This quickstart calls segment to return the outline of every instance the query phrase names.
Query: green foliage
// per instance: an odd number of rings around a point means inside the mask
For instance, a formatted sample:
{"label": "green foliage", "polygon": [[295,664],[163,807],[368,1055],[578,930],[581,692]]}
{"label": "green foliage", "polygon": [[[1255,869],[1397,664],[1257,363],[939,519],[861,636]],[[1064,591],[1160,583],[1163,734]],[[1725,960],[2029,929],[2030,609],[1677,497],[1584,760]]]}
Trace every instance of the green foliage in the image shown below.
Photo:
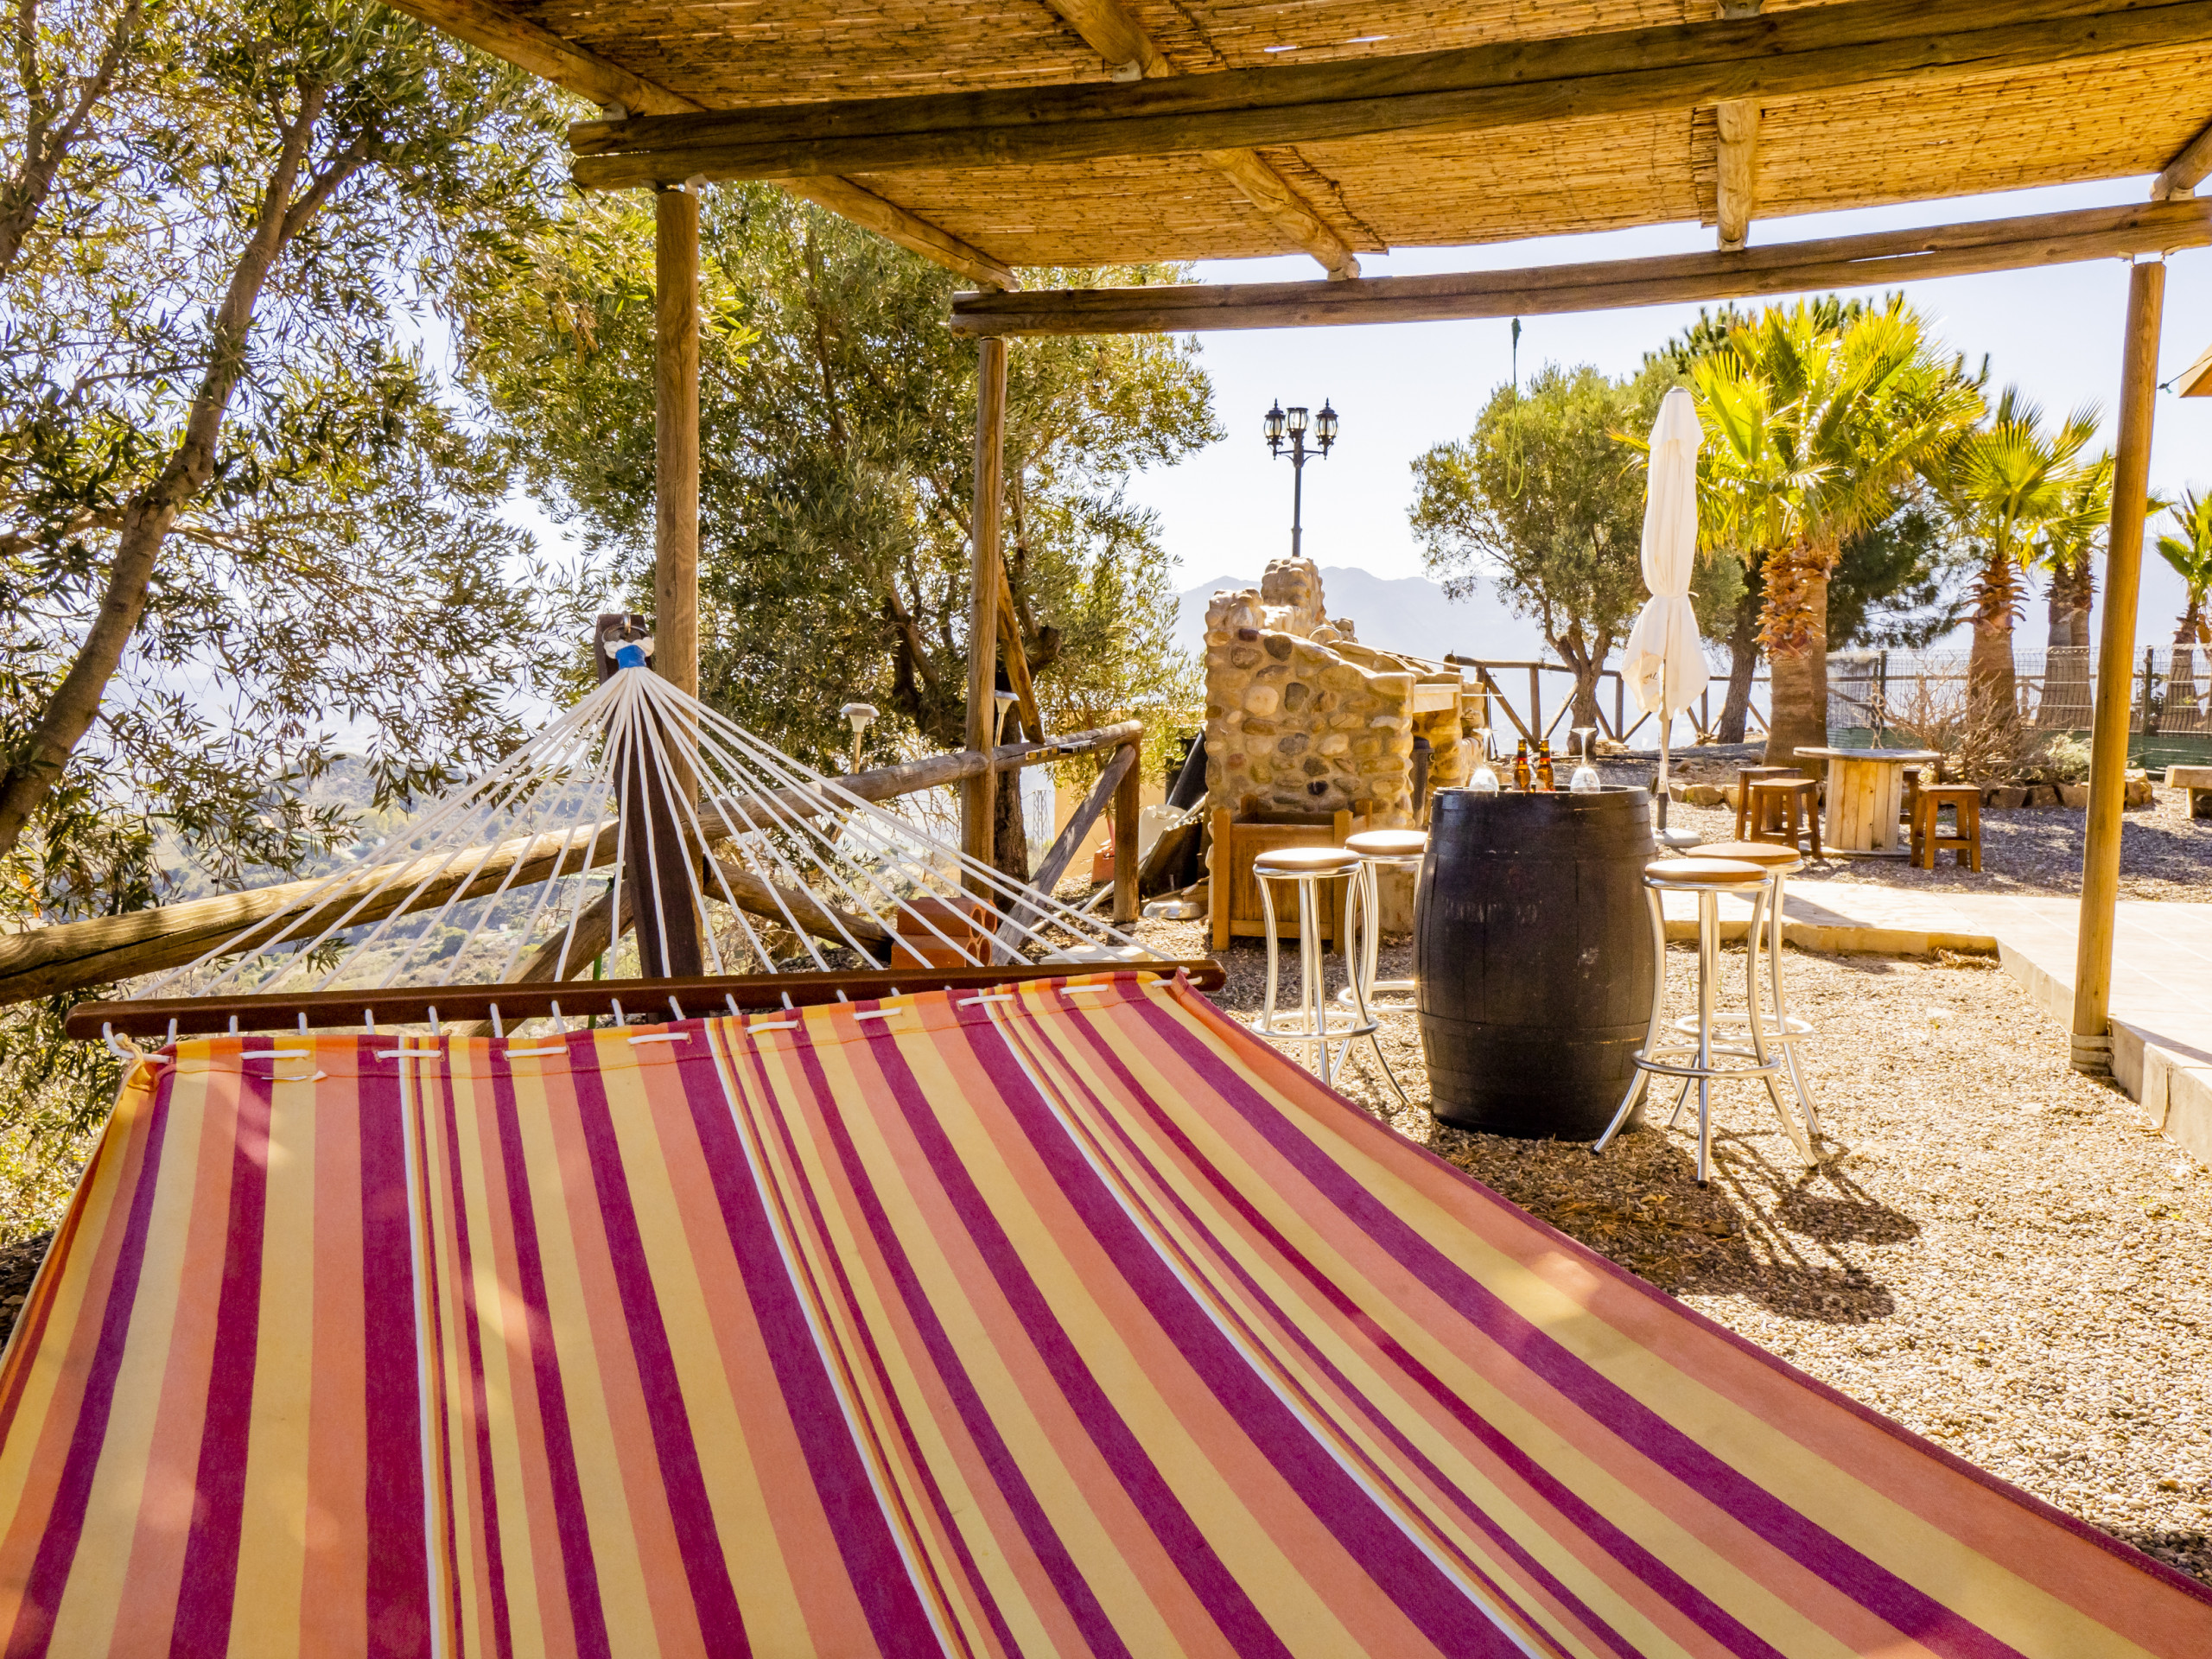
{"label": "green foliage", "polygon": [[[1878,308],[1811,301],[1771,308],[1728,330],[1726,346],[1704,351],[1688,366],[1707,441],[1700,458],[1701,535],[1711,545],[1733,550],[1758,571],[1763,605],[1758,639],[1773,666],[1770,760],[1826,741],[1826,675],[1832,580],[1847,545],[1893,519],[1916,490],[1916,467],[1980,411],[1980,388],[1956,358],[1946,361],[1919,315],[1895,296]],[[1911,569],[1906,550],[1878,539],[1866,551]]]}
{"label": "green foliage", "polygon": [[[963,740],[976,350],[943,326],[957,276],[765,185],[710,189],[702,207],[702,695],[772,740],[828,763],[850,744],[837,706],[857,697],[887,710],[879,741],[957,747]],[[1193,345],[1150,338],[1025,341],[1010,357],[1004,546],[1026,652],[1049,723],[1067,730],[1135,707],[1195,702],[1192,669],[1170,643],[1173,595],[1153,518],[1123,499],[1130,472],[1174,461],[1218,435]],[[594,197],[534,239],[527,257],[470,286],[461,310],[467,372],[524,474],[648,607],[652,535],[652,209],[636,198]],[[1071,285],[1173,280],[1172,269],[1052,273]]]}
{"label": "green foliage", "polygon": [[2171,511],[2182,535],[2160,535],[2156,544],[2159,554],[2181,578],[2185,585],[2185,606],[2174,638],[2177,645],[2212,645],[2212,624],[2207,624],[2207,600],[2212,600],[2212,495],[2187,492]]}
{"label": "green foliage", "polygon": [[1955,626],[1962,613],[1961,574],[1954,556],[1951,524],[1933,502],[1910,496],[1889,516],[1845,539],[1829,582],[1827,636],[1830,646],[1925,647]]}
{"label": "green foliage", "polygon": [[[71,156],[64,182],[99,184],[52,197],[0,299],[0,760],[16,770],[81,657],[86,620],[107,598],[124,523],[179,487],[168,471],[227,353],[238,370],[203,485],[183,499],[144,586],[139,624],[32,833],[44,852],[18,849],[50,914],[105,906],[68,879],[90,861],[65,849],[96,804],[219,873],[287,868],[343,831],[339,817],[303,809],[304,791],[343,743],[365,741],[381,799],[416,794],[503,750],[516,731],[511,692],[544,668],[547,572],[530,568],[527,539],[501,520],[505,470],[454,413],[410,336],[424,327],[423,298],[525,230],[547,183],[557,113],[531,79],[378,5],[276,3],[164,8],[139,47],[162,62],[118,78],[112,137]],[[308,119],[285,237],[234,351],[219,322],[284,162],[287,133]],[[132,834],[120,821],[101,833],[117,845]]]}
{"label": "green foliage", "polygon": [[2110,455],[2086,456],[2099,420],[2094,405],[2076,410],[2052,430],[2044,429],[2043,412],[2015,387],[2007,387],[1984,420],[1959,432],[1922,461],[1920,470],[1933,487],[1974,571],[1974,639],[1969,673],[1969,718],[1986,727],[2004,727],[2016,715],[2016,690],[2011,639],[2020,599],[2020,577],[2051,548],[2085,549],[2108,513],[2113,464]]}
{"label": "green foliage", "polygon": [[[355,834],[356,806],[317,792],[340,757],[356,751],[372,800],[394,806],[505,751],[527,713],[518,701],[564,657],[569,632],[557,573],[535,567],[527,538],[505,522],[505,461],[458,415],[430,359],[439,328],[431,302],[466,269],[512,259],[559,192],[561,104],[539,81],[368,0],[23,0],[0,76],[0,885],[10,927],[128,911],[212,883],[261,880],[308,867]],[[56,1007],[0,1009],[0,1187],[11,1169],[38,1190],[47,1148],[78,1147],[115,1084],[105,1051],[62,1043]],[[0,1231],[34,1222],[0,1208]]]}
{"label": "green foliage", "polygon": [[1577,677],[1578,720],[1588,724],[1593,686],[1615,645],[1624,639],[1644,599],[1639,561],[1646,474],[1636,442],[1649,429],[1671,377],[1660,371],[1616,382],[1587,365],[1570,370],[1548,365],[1523,392],[1509,385],[1495,389],[1469,440],[1436,446],[1412,463],[1417,486],[1410,522],[1428,567],[1455,599],[1472,594],[1487,575],[1517,613],[1532,620]]}

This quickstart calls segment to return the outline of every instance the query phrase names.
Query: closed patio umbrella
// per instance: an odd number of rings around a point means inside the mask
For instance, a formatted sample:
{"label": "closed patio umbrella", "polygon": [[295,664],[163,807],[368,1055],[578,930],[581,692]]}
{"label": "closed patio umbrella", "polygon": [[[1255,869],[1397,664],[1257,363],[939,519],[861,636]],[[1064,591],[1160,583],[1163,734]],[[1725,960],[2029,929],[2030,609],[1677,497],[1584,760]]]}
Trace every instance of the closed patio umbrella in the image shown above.
{"label": "closed patio umbrella", "polygon": [[1694,613],[1688,595],[1697,540],[1696,461],[1701,434],[1691,392],[1678,386],[1665,396],[1649,437],[1646,509],[1640,565],[1650,598],[1637,618],[1624,651],[1623,677],[1640,711],[1656,714],[1660,721],[1659,824],[1664,840],[1668,798],[1669,738],[1673,715],[1704,693],[1708,677]]}

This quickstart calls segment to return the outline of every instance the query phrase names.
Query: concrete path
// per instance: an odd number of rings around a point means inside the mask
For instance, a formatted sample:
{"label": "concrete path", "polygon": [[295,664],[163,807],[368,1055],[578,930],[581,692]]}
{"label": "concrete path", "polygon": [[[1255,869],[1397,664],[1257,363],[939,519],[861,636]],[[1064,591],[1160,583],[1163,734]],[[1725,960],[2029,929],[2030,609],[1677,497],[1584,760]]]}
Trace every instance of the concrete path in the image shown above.
{"label": "concrete path", "polygon": [[[2118,905],[2111,1008],[2113,1076],[2175,1141],[2212,1163],[2212,905],[2124,899]],[[1789,885],[1784,908],[1784,937],[1804,949],[1925,955],[1939,949],[1997,950],[2005,967],[2062,1027],[2071,1023],[2079,902],[2073,897],[1933,893],[1858,881],[1801,880]],[[1694,937],[1694,907],[1687,895],[1669,894],[1667,906],[1669,938]],[[1724,932],[1738,935],[1748,923],[1749,904],[1729,899],[1723,904]]]}

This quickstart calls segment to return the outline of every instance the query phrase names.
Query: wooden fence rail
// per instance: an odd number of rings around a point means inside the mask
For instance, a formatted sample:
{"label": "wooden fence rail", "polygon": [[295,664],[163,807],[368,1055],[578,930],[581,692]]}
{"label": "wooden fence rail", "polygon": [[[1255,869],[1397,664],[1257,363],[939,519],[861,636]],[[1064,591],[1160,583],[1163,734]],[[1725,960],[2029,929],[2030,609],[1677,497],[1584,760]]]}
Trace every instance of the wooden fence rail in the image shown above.
{"label": "wooden fence rail", "polygon": [[[359,884],[315,879],[0,936],[0,1006],[113,982],[181,966],[253,927],[257,944],[313,936],[327,920],[337,919],[374,878],[365,875]],[[987,754],[965,750],[845,775],[830,781],[866,800],[880,802],[958,782],[988,769],[999,773],[1141,742],[1142,723],[1128,720],[1087,732],[1001,747]],[[477,849],[437,861],[457,874],[420,887],[391,884],[351,918],[362,924],[492,893],[518,861],[524,867],[518,880],[531,882],[613,861],[612,833],[593,847],[561,850],[559,836],[527,839],[494,849],[478,868]],[[816,810],[804,796],[787,790],[773,791],[783,811]],[[523,970],[525,980],[553,977],[553,963],[532,964]],[[742,827],[725,821],[707,825],[710,842]],[[566,966],[572,972],[597,953],[571,950]],[[598,917],[595,934],[612,938],[611,918]],[[1135,914],[1134,881],[1128,906]]]}
{"label": "wooden fence rail", "polygon": [[[1501,728],[1494,711],[1503,711],[1510,728],[1531,745],[1549,741],[1562,720],[1571,713],[1572,694],[1561,699],[1548,721],[1544,716],[1541,676],[1548,673],[1573,676],[1573,670],[1563,664],[1541,661],[1486,659],[1449,654],[1442,660],[1449,665],[1473,671],[1477,692],[1487,707],[1477,723],[1495,732]],[[1618,669],[1605,669],[1599,676],[1596,714],[1598,734],[1624,745],[1652,718],[1642,713],[1633,723],[1628,723],[1624,680]],[[1709,741],[1715,724],[1710,686],[1695,707],[1681,711],[1692,720],[1699,742]],[[1514,704],[1497,677],[1500,672],[1526,673],[1528,684],[1526,716]],[[1754,704],[1747,710],[1750,725],[1763,732],[1768,728],[1765,718]],[[1611,682],[1611,719],[1606,718],[1605,688]],[[1767,676],[1754,674],[1753,684],[1763,683]]]}

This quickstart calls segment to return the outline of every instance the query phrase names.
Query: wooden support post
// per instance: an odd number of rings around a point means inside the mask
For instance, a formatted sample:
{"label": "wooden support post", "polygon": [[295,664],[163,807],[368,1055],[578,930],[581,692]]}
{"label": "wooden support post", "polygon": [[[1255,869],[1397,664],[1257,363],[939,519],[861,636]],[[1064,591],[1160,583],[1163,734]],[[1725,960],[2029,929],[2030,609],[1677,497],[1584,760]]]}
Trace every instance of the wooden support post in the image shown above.
{"label": "wooden support post", "polygon": [[697,582],[699,466],[698,222],[696,197],[685,189],[659,191],[656,199],[656,375],[655,670],[689,695],[697,693]]}
{"label": "wooden support post", "polygon": [[1763,111],[1756,100],[1724,100],[1715,109],[1719,143],[1716,215],[1719,246],[1723,251],[1739,251],[1745,245],[1756,199],[1757,154]]}
{"label": "wooden support post", "polygon": [[[971,531],[971,594],[965,742],[969,750],[986,753],[995,746],[995,674],[998,642],[997,612],[1000,577],[1003,454],[1007,387],[1007,358],[1004,340],[987,339],[980,342]],[[995,776],[986,770],[968,780],[963,803],[962,842],[964,854],[988,865],[994,861]]]}
{"label": "wooden support post", "polygon": [[[698,686],[697,593],[699,465],[698,200],[689,190],[670,189],[656,196],[655,333],[656,461],[654,671],[690,696]],[[704,971],[702,925],[693,892],[701,849],[689,832],[686,803],[696,800],[696,734],[664,728],[659,735],[670,763],[664,772],[641,747],[631,766],[627,881],[633,885],[643,972],[649,976],[695,976]]]}
{"label": "wooden support post", "polygon": [[2075,989],[2071,1029],[2071,1055],[2074,1069],[2095,1077],[2110,1074],[2109,1001],[2131,698],[2132,670],[2166,268],[2163,261],[2144,261],[2133,267],[2124,343],[2119,426],[2092,732],[2093,753],[2078,928]]}
{"label": "wooden support post", "polygon": [[1113,918],[1116,925],[1132,924],[1140,918],[1139,881],[1140,872],[1139,823],[1141,806],[1141,769],[1135,759],[1141,753],[1141,743],[1132,743],[1122,752],[1132,755],[1132,763],[1125,769],[1115,791],[1113,836],[1115,848]]}

